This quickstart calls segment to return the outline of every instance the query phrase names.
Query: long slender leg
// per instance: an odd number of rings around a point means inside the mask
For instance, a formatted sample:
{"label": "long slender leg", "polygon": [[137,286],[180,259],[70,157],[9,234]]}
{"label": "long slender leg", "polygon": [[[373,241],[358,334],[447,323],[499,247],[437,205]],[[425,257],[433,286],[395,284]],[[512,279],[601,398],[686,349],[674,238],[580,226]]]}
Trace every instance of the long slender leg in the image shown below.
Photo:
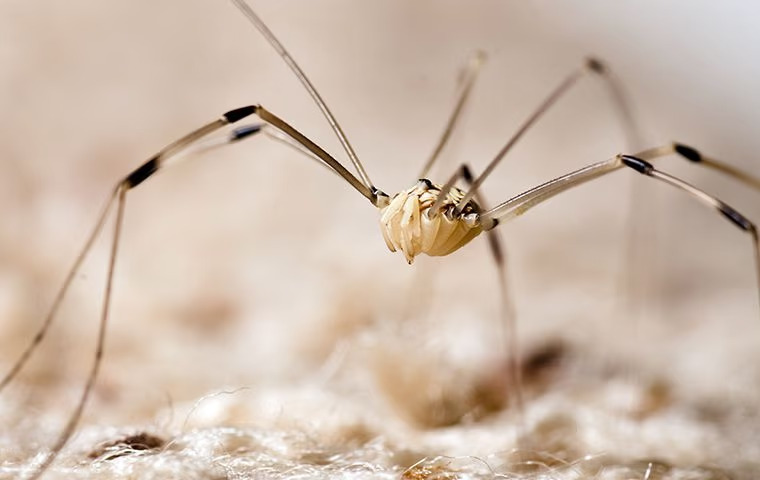
{"label": "long slender leg", "polygon": [[[94,228],[88,237],[83,248],[78,255],[55,298],[51,307],[42,324],[30,343],[10,370],[0,382],[0,391],[10,383],[23,367],[39,344],[42,342],[56,315],[61,303],[67,292],[75,275],[99,234],[116,199],[118,190],[118,185],[113,191]],[[164,162],[203,138],[228,124],[234,123],[254,113],[254,107],[244,107],[226,113],[220,118],[192,132],[178,140],[168,145],[125,178],[122,182],[129,183],[131,188],[139,184],[162,167]]]}
{"label": "long slender leg", "polygon": [[[583,73],[590,72],[597,74],[604,80],[609,89],[626,137],[629,150],[635,150],[640,148],[641,136],[633,116],[626,96],[618,80],[603,63],[596,59],[589,58],[582,69],[571,74],[547,100],[537,110],[508,142],[486,169],[478,180],[469,183],[472,191],[476,192],[479,186],[490,172],[534,122],[565,92],[578,80]],[[448,141],[472,89],[483,60],[482,56],[476,56],[471,61],[465,71],[462,91],[442,135],[431,156],[425,165],[418,178],[426,178],[429,171]],[[456,179],[456,174],[443,188],[437,203],[430,211],[435,215],[442,202]],[[459,205],[466,205],[467,195]],[[477,197],[474,192],[471,196]]]}
{"label": "long slender leg", "polygon": [[[458,123],[464,109],[470,97],[471,92],[486,57],[485,53],[481,51],[476,51],[471,56],[462,71],[459,78],[460,89],[454,109],[450,115],[444,128],[431,154],[416,179],[427,178],[432,167],[439,159],[442,152],[449,141]],[[433,276],[428,270],[434,268],[434,264],[429,264],[423,267],[416,267],[414,275],[415,280],[410,283],[415,291],[410,293],[403,318],[409,318],[414,314],[418,315],[422,312],[429,310],[430,305],[429,300],[431,296],[432,286],[430,281],[422,280]],[[428,299],[426,303],[422,304],[421,298]],[[424,293],[418,290],[424,289]]]}
{"label": "long slender leg", "polygon": [[114,190],[108,200],[99,217],[93,230],[88,237],[82,250],[78,255],[73,265],[70,269],[60,289],[55,296],[52,306],[45,318],[41,326],[33,338],[13,365],[0,382],[0,392],[14,379],[44,338],[53,321],[62,301],[64,298],[82,262],[89,251],[94,241],[98,236],[106,220],[115,200],[116,191]]}
{"label": "long slender leg", "polygon": [[[535,205],[544,201],[566,190],[623,167],[622,156],[618,155],[614,158],[592,164],[570,173],[554,179],[520,194],[485,212],[481,216],[483,228],[487,230],[496,226],[499,222],[509,220],[524,213]],[[648,161],[672,154],[677,154],[686,159],[698,164],[723,172],[725,164],[704,156],[694,148],[676,143],[650,149],[637,153],[635,157]],[[734,169],[739,175],[731,175],[750,186],[760,185],[760,179],[739,170]]]}
{"label": "long slender leg", "polygon": [[122,183],[114,190],[114,197],[117,203],[117,210],[110,253],[104,297],[99,323],[95,356],[84,387],[76,406],[68,421],[55,442],[29,479],[34,480],[38,479],[53,462],[70,438],[80,420],[87,401],[91,393],[101,365],[105,346],[105,338],[110,305],[114,271],[124,214],[126,193],[130,188],[127,183]]}
{"label": "long slender leg", "polygon": [[[735,225],[752,235],[755,254],[755,268],[760,282],[760,248],[757,231],[754,225],[734,209],[718,199],[676,178],[658,171],[647,162],[671,153],[678,153],[694,162],[702,156],[695,150],[675,143],[674,145],[647,150],[634,156],[619,155],[611,159],[593,164],[552,180],[520,194],[481,214],[481,220],[484,230],[490,230],[502,222],[521,215],[533,207],[560,193],[626,166],[636,169],[642,173],[667,182],[689,193],[703,202],[715,208]],[[754,177],[741,173],[749,179]]]}
{"label": "long slender leg", "polygon": [[326,104],[314,86],[292,57],[272,32],[244,0],[230,0],[255,27],[276,51],[303,85],[325,117],[357,171],[362,183],[367,190],[374,190],[373,185],[342,129]]}
{"label": "long slender leg", "polygon": [[[467,182],[470,192],[459,204],[464,206],[469,199],[474,197],[480,205],[485,205],[478,191],[480,185],[523,134],[566,92],[586,73],[595,73],[602,77],[607,83],[620,116],[629,145],[633,148],[639,143],[638,129],[632,115],[623,91],[616,79],[601,61],[591,58],[586,60],[583,66],[566,78],[538,108],[507,143],[478,178],[474,180],[467,165],[464,165],[453,174],[442,188],[439,197],[429,211],[431,215],[437,215],[444,200],[457,180],[463,179]],[[519,355],[514,307],[511,299],[506,277],[506,267],[504,261],[504,250],[500,238],[490,229],[487,236],[491,253],[496,265],[502,294],[502,316],[507,329],[509,357],[509,372],[515,388],[515,397],[519,412],[522,414],[524,407],[520,374]],[[465,70],[462,90],[442,135],[433,152],[420,173],[419,178],[425,177],[447,143],[467,101],[484,59],[479,52],[470,62]]]}
{"label": "long slender leg", "polygon": [[249,128],[253,128],[260,129],[265,136],[294,150],[300,154],[305,156],[315,161],[339,177],[345,179],[340,172],[335,169],[315,152],[309,149],[293,137],[287,134],[283,131],[275,127],[271,124],[266,124],[262,125],[256,125],[241,127],[234,131],[243,133]]}
{"label": "long slender leg", "polygon": [[746,172],[744,172],[728,164],[704,155],[694,148],[678,143],[673,143],[669,148],[668,152],[672,151],[692,162],[712,169],[724,174],[754,189],[760,190],[760,179]]}
{"label": "long slender leg", "polygon": [[[516,315],[507,279],[506,260],[506,253],[501,238],[496,230],[488,229],[486,233],[490,251],[496,267],[501,295],[501,303],[500,307],[502,320],[505,329],[508,367],[508,372],[514,394],[513,398],[520,419],[524,419],[524,404],[521,373],[519,345],[517,328]],[[431,216],[439,214],[439,210],[450,190],[459,179],[464,180],[470,187],[475,180],[470,168],[467,164],[462,164],[442,188],[436,201],[429,210]],[[481,193],[474,189],[474,196],[476,201],[482,208],[486,203]]]}
{"label": "long slender leg", "polygon": [[[460,205],[466,205],[468,198],[473,196],[477,197],[477,190],[486,177],[519,139],[542,114],[547,110],[586,72],[591,72],[599,75],[606,83],[611,93],[613,102],[619,115],[630,151],[640,148],[641,137],[638,127],[635,121],[625,94],[618,80],[602,62],[593,58],[589,58],[580,70],[572,73],[529,118],[492,161],[483,173],[477,180],[468,182],[473,193],[463,199]],[[456,125],[464,106],[467,101],[484,59],[483,53],[478,53],[470,62],[464,73],[463,87],[457,102],[442,135],[431,156],[424,166],[418,178],[425,178],[434,163],[447,143]],[[444,186],[437,202],[430,211],[434,215],[438,213],[439,208],[456,180],[461,176],[456,172]]]}
{"label": "long slender leg", "polygon": [[262,130],[262,133],[269,138],[282,144],[315,161],[333,173],[339,176],[340,175],[320,158],[315,155],[300,144],[279,130],[274,128],[265,128],[270,126],[267,123]]}
{"label": "long slender leg", "polygon": [[753,243],[756,273],[756,278],[758,282],[758,294],[760,300],[760,242],[756,225],[732,207],[720,200],[683,181],[678,178],[656,169],[648,162],[639,158],[623,155],[622,160],[625,165],[647,176],[664,182],[684,191],[708,206],[714,208],[722,215],[736,226],[750,234]]}
{"label": "long slender leg", "polygon": [[221,141],[201,143],[207,136],[225,126],[234,123],[254,114],[283,133],[340,176],[376,205],[388,197],[374,188],[368,189],[330,155],[287,123],[260,106],[248,106],[227,112],[223,116],[168,145],[128,175],[118,183],[94,229],[76,260],[55,300],[50,312],[30,344],[8,374],[0,384],[0,389],[12,381],[44,338],[70,285],[72,280],[102,229],[113,202],[117,202],[117,215],[107,277],[106,287],[95,356],[92,368],[75,410],[58,439],[40,465],[29,478],[36,479],[49,467],[68,441],[79,421],[96,379],[102,360],[111,296],[111,288],[127,192],[140,184],[174,160],[188,154],[242,140],[261,131],[261,125],[249,125],[233,131],[230,136]]}
{"label": "long slender leg", "polygon": [[[524,422],[524,412],[525,408],[524,401],[518,333],[515,309],[507,277],[506,252],[502,240],[498,231],[492,229],[485,232],[492,258],[496,267],[501,295],[500,309],[502,321],[505,331],[506,339],[504,339],[507,350],[507,367],[511,387],[510,396],[514,399],[514,403],[520,422]],[[468,165],[464,164],[461,168],[462,178],[470,187],[474,183],[474,178]],[[476,202],[483,208],[487,203],[481,192],[476,192],[475,197]]]}
{"label": "long slender leg", "polygon": [[[114,270],[123,219],[127,191],[137,186],[161,169],[172,159],[177,158],[198,146],[205,137],[229,124],[237,122],[255,113],[257,108],[249,106],[227,112],[218,119],[203,126],[168,145],[120,181],[113,190],[109,199],[94,228],[77,257],[54,301],[52,307],[35,336],[0,384],[0,390],[8,385],[17,375],[44,339],[69,288],[72,281],[101,231],[115,202],[117,211],[110,254],[96,346],[95,356],[85,385],[74,410],[58,438],[42,461],[27,478],[38,479],[52,463],[66,444],[76,428],[96,380],[104,352],[106,327],[108,322]],[[260,131],[258,127],[248,127],[247,129],[236,131],[228,138],[226,143],[237,141]]]}
{"label": "long slender leg", "polygon": [[387,201],[388,197],[373,186],[368,187],[363,184],[341,164],[337,160],[316,144],[283,120],[267,110],[259,104],[256,108],[256,114],[262,120],[276,128],[294,140],[320,159],[337,173],[375,206],[383,206],[383,202]]}
{"label": "long slender leg", "polygon": [[[253,107],[256,115],[270,126],[279,131],[284,137],[277,138],[320,162],[339,176],[377,207],[386,206],[389,199],[387,195],[373,186],[369,188],[364,185],[338,161],[323,149],[292,126],[259,104]],[[246,134],[248,127],[244,127],[239,130]],[[257,133],[260,127],[255,126]],[[279,137],[270,132],[271,136]]]}
{"label": "long slender leg", "polygon": [[423,167],[417,178],[428,178],[429,171],[437,160],[450,139],[453,132],[460,118],[466,104],[470,97],[471,92],[486,57],[483,51],[478,51],[473,54],[463,72],[461,90],[454,108],[439,139],[430,156]]}
{"label": "long slender leg", "polygon": [[[480,218],[484,229],[489,233],[500,222],[513,218],[559,193],[616,170],[626,165],[626,159],[635,157],[618,156],[611,159],[593,164],[529,190],[481,214]],[[637,155],[642,161],[655,159],[672,154],[677,154],[690,161],[726,173],[750,186],[757,187],[760,181],[755,177],[718,161],[704,156],[696,149],[677,143],[646,150]],[[753,234],[757,274],[760,289],[760,247],[758,243],[756,229],[737,212],[718,200],[703,193],[698,197],[716,207],[730,220],[742,219],[736,224]],[[492,247],[492,253],[497,262],[503,294],[508,295],[506,283],[502,280],[505,276],[503,262],[500,258],[498,238],[488,237]],[[441,190],[441,197],[445,195],[458,178],[467,178],[466,165],[454,175]],[[516,352],[518,345],[516,341],[516,327],[509,322],[515,319],[507,317],[507,324],[510,331],[510,349]],[[518,357],[509,359],[513,378],[518,378],[515,374],[519,375]],[[695,195],[696,189],[690,190],[683,186],[680,187]],[[472,188],[473,195],[478,196],[477,189]],[[668,176],[672,183],[681,182]],[[652,169],[650,176],[656,176],[656,170]],[[436,204],[430,209],[435,212]]]}
{"label": "long slender leg", "polygon": [[[454,106],[438,139],[431,153],[416,178],[418,179],[429,178],[430,172],[433,167],[441,158],[441,154],[449,143],[453,133],[458,125],[468,101],[482,66],[486,59],[485,52],[477,51],[471,54],[469,59],[460,72],[458,83],[458,92]],[[429,269],[434,269],[439,265],[432,263],[416,266],[403,318],[420,317],[425,317],[431,306],[431,300],[434,282],[436,277]],[[445,193],[439,195],[439,200],[446,198],[447,192],[456,181],[463,178],[465,166],[458,168],[450,180],[449,186],[444,188]],[[437,212],[441,204],[440,200],[430,211]],[[488,234],[490,245],[491,233],[496,234],[496,230]],[[464,411],[460,414],[471,413],[468,411]]]}
{"label": "long slender leg", "polygon": [[[659,247],[657,231],[652,231],[650,219],[654,206],[651,198],[638,196],[634,199],[635,194],[643,185],[635,184],[631,186],[631,199],[626,212],[627,220],[624,249],[627,254],[623,262],[624,266],[618,280],[620,297],[625,304],[621,306],[632,319],[639,317],[647,310],[656,309],[649,313],[657,314],[657,303],[651,303],[651,299],[657,298],[660,288],[657,274],[659,268],[657,260]],[[760,190],[760,180],[727,164],[705,156],[692,148],[678,143],[666,147],[666,151],[676,153],[692,162],[724,174],[752,188]]]}
{"label": "long slender leg", "polygon": [[470,190],[459,203],[459,210],[472,198],[477,190],[505,156],[523,136],[536,122],[540,118],[585,75],[589,73],[597,74],[608,80],[612,90],[616,107],[620,110],[625,128],[631,138],[636,137],[637,133],[630,133],[636,130],[630,110],[620,88],[612,81],[607,69],[601,61],[589,57],[584,64],[573,72],[557,87],[549,95],[508,140],[502,148],[475,180]]}
{"label": "long slender leg", "polygon": [[623,131],[626,137],[626,143],[628,151],[635,151],[642,148],[642,135],[631,110],[629,101],[625,92],[618,79],[605,64],[594,58],[588,59],[589,68],[601,75],[609,89],[612,101],[619,116]]}
{"label": "long slender leg", "polygon": [[[620,296],[629,304],[625,311],[630,313],[632,305],[644,303],[633,301],[637,296],[643,300],[647,297],[643,289],[656,290],[654,279],[645,282],[646,272],[651,272],[653,268],[655,243],[640,241],[645,237],[651,240],[652,236],[646,232],[649,227],[643,210],[634,206],[642,201],[633,197],[642,197],[636,193],[636,188],[631,188],[629,194],[630,199],[629,206],[624,214],[626,218],[626,233],[623,248],[624,257],[623,264],[624,268],[617,279],[620,291],[625,292]],[[638,151],[645,147],[640,129],[635,120],[625,91],[619,79],[602,64],[601,69],[605,71],[606,84],[611,95],[611,99],[617,110],[626,140],[626,151]],[[643,253],[643,262],[637,253]]]}

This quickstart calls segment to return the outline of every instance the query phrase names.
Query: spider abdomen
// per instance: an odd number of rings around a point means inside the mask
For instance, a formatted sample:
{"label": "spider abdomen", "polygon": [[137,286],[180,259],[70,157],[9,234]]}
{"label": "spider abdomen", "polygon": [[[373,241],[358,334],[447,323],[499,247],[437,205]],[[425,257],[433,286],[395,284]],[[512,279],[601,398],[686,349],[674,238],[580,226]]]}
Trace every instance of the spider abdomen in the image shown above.
{"label": "spider abdomen", "polygon": [[482,231],[478,215],[479,206],[470,200],[460,213],[456,213],[456,207],[465,194],[461,189],[452,187],[437,212],[430,212],[441,192],[441,187],[423,179],[414,186],[395,195],[387,206],[381,209],[380,225],[384,240],[391,251],[401,250],[410,265],[416,256],[423,253],[432,256],[442,256],[450,254],[465,245]]}

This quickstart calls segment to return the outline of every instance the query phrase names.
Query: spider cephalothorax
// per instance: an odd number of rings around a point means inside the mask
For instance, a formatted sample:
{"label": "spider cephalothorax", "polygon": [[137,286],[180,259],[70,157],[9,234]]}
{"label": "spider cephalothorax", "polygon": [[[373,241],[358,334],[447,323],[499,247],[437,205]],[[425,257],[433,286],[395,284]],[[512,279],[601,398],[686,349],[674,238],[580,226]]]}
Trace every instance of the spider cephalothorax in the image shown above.
{"label": "spider cephalothorax", "polygon": [[468,202],[458,213],[457,206],[466,193],[460,189],[452,187],[439,207],[431,211],[441,192],[441,185],[435,185],[427,179],[420,179],[416,185],[395,195],[387,206],[381,208],[381,229],[385,242],[391,251],[401,250],[404,254],[407,262],[411,264],[416,256],[422,253],[432,256],[441,256],[448,255],[466,244],[480,233],[482,229],[479,219],[479,206],[473,201]]}

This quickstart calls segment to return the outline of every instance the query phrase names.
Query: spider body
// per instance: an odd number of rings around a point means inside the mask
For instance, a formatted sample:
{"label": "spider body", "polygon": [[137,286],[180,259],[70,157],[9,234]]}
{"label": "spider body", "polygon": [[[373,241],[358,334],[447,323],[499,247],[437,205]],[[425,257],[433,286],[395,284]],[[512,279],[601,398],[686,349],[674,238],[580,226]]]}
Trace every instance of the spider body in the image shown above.
{"label": "spider body", "polygon": [[473,201],[469,201],[460,211],[457,207],[467,192],[453,186],[443,199],[439,201],[440,194],[445,188],[426,179],[420,179],[416,185],[395,195],[386,206],[380,209],[381,216],[380,220],[381,232],[388,248],[393,252],[401,250],[410,265],[416,256],[423,253],[432,256],[444,256],[452,253],[468,243],[483,231],[479,217],[480,207]]}

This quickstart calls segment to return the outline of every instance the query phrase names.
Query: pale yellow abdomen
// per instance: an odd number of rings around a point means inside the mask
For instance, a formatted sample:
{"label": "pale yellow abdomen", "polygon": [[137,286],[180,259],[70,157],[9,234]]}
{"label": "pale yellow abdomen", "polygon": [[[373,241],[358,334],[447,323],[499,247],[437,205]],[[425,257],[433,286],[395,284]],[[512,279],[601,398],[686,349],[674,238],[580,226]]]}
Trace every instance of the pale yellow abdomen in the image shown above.
{"label": "pale yellow abdomen", "polygon": [[450,254],[465,245],[482,231],[478,216],[478,206],[470,201],[459,215],[454,215],[455,207],[464,195],[463,191],[457,188],[452,188],[438,213],[434,215],[429,211],[439,196],[441,187],[426,180],[421,180],[412,188],[401,192],[392,198],[389,204],[381,209],[380,227],[385,241],[391,251],[401,250],[404,254],[407,262],[411,264],[416,256],[423,253],[432,256],[442,256]]}

